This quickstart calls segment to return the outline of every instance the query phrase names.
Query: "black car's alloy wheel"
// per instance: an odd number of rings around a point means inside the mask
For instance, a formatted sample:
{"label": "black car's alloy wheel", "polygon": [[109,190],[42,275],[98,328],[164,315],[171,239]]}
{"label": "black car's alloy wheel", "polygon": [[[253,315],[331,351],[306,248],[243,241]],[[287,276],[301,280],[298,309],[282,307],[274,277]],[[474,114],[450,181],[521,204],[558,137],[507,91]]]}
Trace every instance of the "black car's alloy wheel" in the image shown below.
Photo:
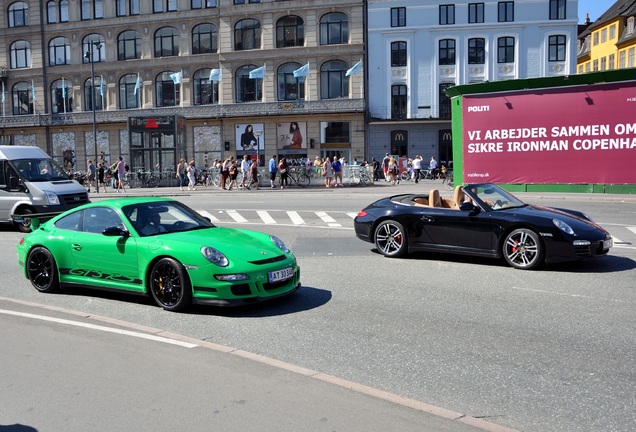
{"label": "black car's alloy wheel", "polygon": [[387,220],[379,224],[375,233],[375,244],[377,249],[386,257],[399,257],[404,255],[408,249],[407,244],[407,238],[403,227],[398,221]]}
{"label": "black car's alloy wheel", "polygon": [[59,279],[55,259],[49,250],[43,247],[35,247],[28,255],[26,264],[28,277],[32,284],[38,291],[47,293],[55,291],[59,289]]}
{"label": "black car's alloy wheel", "polygon": [[522,228],[513,231],[507,235],[503,245],[503,255],[507,262],[513,267],[527,270],[536,268],[543,263],[544,253],[544,249],[538,235],[532,230]]}
{"label": "black car's alloy wheel", "polygon": [[163,258],[155,264],[150,274],[150,290],[153,297],[157,304],[166,310],[173,311],[181,310],[189,305],[191,301],[192,294],[189,281],[184,268],[179,262],[171,258]]}

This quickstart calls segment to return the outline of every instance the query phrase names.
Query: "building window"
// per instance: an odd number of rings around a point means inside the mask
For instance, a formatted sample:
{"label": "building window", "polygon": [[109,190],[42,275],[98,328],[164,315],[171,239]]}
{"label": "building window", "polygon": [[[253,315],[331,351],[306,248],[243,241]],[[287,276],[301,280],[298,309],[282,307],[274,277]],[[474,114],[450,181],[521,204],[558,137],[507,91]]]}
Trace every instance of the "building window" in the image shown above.
{"label": "building window", "polygon": [[283,65],[278,69],[277,76],[277,80],[278,100],[282,101],[287,100],[304,100],[305,96],[305,83],[306,77],[294,77],[293,72],[301,67],[302,65],[295,63],[288,63]]}
{"label": "building window", "polygon": [[261,47],[261,27],[259,21],[252,19],[244,19],[236,23],[234,30],[234,47],[235,51],[258,49]]}
{"label": "building window", "polygon": [[153,13],[171,12],[175,12],[178,10],[177,7],[178,0],[153,0]]}
{"label": "building window", "polygon": [[51,97],[52,113],[56,114],[72,112],[72,104],[73,100],[71,90],[72,92],[72,84],[67,80],[62,79],[54,81],[51,85]]}
{"label": "building window", "polygon": [[49,65],[52,66],[65,65],[69,65],[71,57],[70,50],[70,42],[67,38],[63,37],[58,37],[53,39],[49,43]]}
{"label": "building window", "polygon": [[[92,34],[85,37],[83,41],[82,48],[82,53],[90,53],[92,48],[93,57],[92,60],[94,62],[101,62],[105,61],[105,46],[104,39],[98,34]],[[90,57],[82,56],[83,63],[90,63],[91,61]]]}
{"label": "building window", "polygon": [[193,101],[194,105],[205,105],[218,104],[218,91],[219,81],[209,81],[211,69],[202,69],[195,72],[192,78],[193,86]]}
{"label": "building window", "polygon": [[584,68],[583,65],[579,65],[578,68],[578,73],[581,74],[584,72]]}
{"label": "building window", "polygon": [[600,63],[600,69],[601,71],[605,71],[607,68],[607,59],[606,57],[602,57]]}
{"label": "building window", "polygon": [[160,57],[179,56],[179,38],[177,30],[172,27],[165,27],[160,29],[156,32],[154,37],[155,53],[155,57]]}
{"label": "building window", "polygon": [[635,65],[635,48],[633,47],[628,49],[628,66],[629,68],[633,68]]}
{"label": "building window", "polygon": [[513,63],[515,60],[514,54],[515,44],[515,39],[512,37],[502,37],[498,39],[498,63]]}
{"label": "building window", "polygon": [[391,67],[400,67],[407,66],[407,43],[404,41],[391,42]]}
{"label": "building window", "polygon": [[391,8],[390,13],[391,11],[391,27],[406,27],[406,7],[398,7],[396,8]]}
{"label": "building window", "polygon": [[322,16],[320,20],[320,45],[344,44],[349,42],[349,25],[347,16],[344,13],[334,12]]}
{"label": "building window", "polygon": [[485,64],[485,38],[472,38],[468,40],[468,64]]}
{"label": "building window", "polygon": [[341,61],[330,61],[323,64],[320,69],[320,95],[321,99],[327,99],[347,97],[349,96],[349,78],[345,76],[348,69],[347,64]]}
{"label": "building window", "polygon": [[100,76],[95,76],[94,86],[90,78],[85,81],[84,88],[84,111],[93,111],[93,104],[95,104],[95,110],[99,111],[103,110],[103,95],[101,95],[102,79]]}
{"label": "building window", "polygon": [[443,39],[439,41],[439,65],[455,65],[455,53],[456,43],[454,39]]}
{"label": "building window", "polygon": [[213,8],[217,8],[217,1],[215,0],[191,0],[191,9]]}
{"label": "building window", "polygon": [[324,136],[323,144],[351,143],[350,128],[350,122],[321,122],[320,124],[321,136]]}
{"label": "building window", "polygon": [[550,0],[549,5],[549,20],[566,20],[566,0]]}
{"label": "building window", "polygon": [[448,25],[455,24],[455,5],[439,5],[439,25]]}
{"label": "building window", "polygon": [[[237,5],[242,5],[246,4],[246,1],[244,0],[234,0],[234,4]],[[249,0],[247,3],[251,4],[260,3],[260,0]]]}
{"label": "building window", "polygon": [[218,34],[216,26],[210,23],[206,23],[195,26],[192,32],[192,54],[216,53],[218,45]]}
{"label": "building window", "polygon": [[635,18],[632,16],[627,19],[627,32],[628,34],[632,34],[634,32],[635,22]]}
{"label": "building window", "polygon": [[407,85],[391,85],[391,119],[405,119],[407,116]]}
{"label": "building window", "polygon": [[170,75],[174,73],[173,71],[165,71],[156,76],[155,83],[155,88],[156,106],[161,107],[176,106],[180,105],[180,84],[176,85]]}
{"label": "building window", "polygon": [[93,8],[94,18],[95,19],[102,19],[104,18],[103,5],[103,0],[94,0]]}
{"label": "building window", "polygon": [[119,34],[118,39],[118,60],[122,61],[124,60],[137,59],[141,59],[141,38],[138,32],[134,30],[129,30],[123,32]]}
{"label": "building window", "polygon": [[468,23],[484,23],[484,3],[469,3],[468,8]]}
{"label": "building window", "polygon": [[599,69],[599,64],[598,59],[594,59],[596,60],[593,60],[593,71],[598,71]]}
{"label": "building window", "polygon": [[454,83],[441,83],[439,86],[439,118],[446,119],[451,119],[451,101],[450,97],[446,94],[445,89],[454,85]]}
{"label": "building window", "polygon": [[591,66],[590,62],[587,62],[585,66],[585,70],[587,74],[588,73],[591,71]]}
{"label": "building window", "polygon": [[514,3],[515,2],[511,1],[498,2],[498,22],[514,22]]}
{"label": "building window", "polygon": [[10,5],[8,10],[9,16],[9,28],[20,27],[29,25],[28,14],[28,6],[26,2],[15,2]]}
{"label": "building window", "polygon": [[609,36],[610,40],[612,40],[616,38],[616,25],[612,25],[609,29]]}
{"label": "building window", "polygon": [[58,22],[58,12],[57,5],[56,1],[50,1],[48,2],[47,3],[47,23],[49,24],[53,24]]}
{"label": "building window", "polygon": [[279,48],[304,46],[304,22],[299,16],[286,16],[278,19],[276,26],[276,47]]}
{"label": "building window", "polygon": [[566,51],[566,36],[562,35],[554,35],[549,37],[549,62],[561,62],[565,61]]}
{"label": "building window", "polygon": [[593,45],[595,46],[599,44],[599,32],[594,32],[593,35]]}
{"label": "building window", "polygon": [[138,74],[127,74],[120,78],[119,83],[119,105],[120,109],[130,109],[139,108],[140,104],[139,104],[141,92],[140,88],[135,95],[135,90]]}
{"label": "building window", "polygon": [[605,28],[601,30],[601,43],[605,43],[607,40],[607,29]]}
{"label": "building window", "polygon": [[34,114],[34,111],[31,91],[32,91],[31,83],[23,82],[19,82],[14,85],[12,91],[12,95],[13,115],[25,115]]}
{"label": "building window", "polygon": [[239,68],[236,72],[235,78],[236,92],[236,103],[262,101],[262,79],[253,79],[249,77],[249,73],[258,67],[254,65],[247,65]]}
{"label": "building window", "polygon": [[12,43],[10,47],[10,68],[13,69],[26,68],[31,67],[31,53],[30,44],[25,41],[17,41]]}
{"label": "building window", "polygon": [[614,70],[615,68],[615,54],[610,54],[608,60],[608,69],[610,70]]}
{"label": "building window", "polygon": [[620,69],[624,69],[626,66],[626,56],[627,52],[624,50],[619,53],[619,67]]}
{"label": "building window", "polygon": [[62,0],[59,2],[60,8],[60,22],[68,22],[69,20],[68,5],[68,0]]}
{"label": "building window", "polygon": [[92,7],[91,0],[81,0],[80,3],[80,12],[81,20],[90,20],[91,16],[91,11]]}

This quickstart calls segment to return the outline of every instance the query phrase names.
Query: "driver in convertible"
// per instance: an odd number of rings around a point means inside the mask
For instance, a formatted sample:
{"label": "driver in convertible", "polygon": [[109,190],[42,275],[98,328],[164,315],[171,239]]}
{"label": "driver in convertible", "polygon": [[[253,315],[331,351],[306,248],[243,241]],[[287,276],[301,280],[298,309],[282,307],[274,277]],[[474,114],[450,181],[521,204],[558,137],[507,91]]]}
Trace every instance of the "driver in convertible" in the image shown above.
{"label": "driver in convertible", "polygon": [[139,213],[137,225],[141,234],[145,235],[149,235],[166,232],[166,228],[161,225],[161,217],[159,213],[156,209],[146,208],[139,208]]}

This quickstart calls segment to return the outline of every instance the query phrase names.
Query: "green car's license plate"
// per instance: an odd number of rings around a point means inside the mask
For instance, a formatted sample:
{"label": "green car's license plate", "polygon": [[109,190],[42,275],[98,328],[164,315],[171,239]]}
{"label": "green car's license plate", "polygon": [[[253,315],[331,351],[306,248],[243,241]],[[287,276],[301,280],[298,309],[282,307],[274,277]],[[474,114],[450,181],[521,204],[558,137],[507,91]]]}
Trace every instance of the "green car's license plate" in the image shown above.
{"label": "green car's license plate", "polygon": [[288,267],[288,268],[270,272],[268,274],[270,284],[272,282],[276,282],[288,279],[292,277],[294,273],[292,267]]}

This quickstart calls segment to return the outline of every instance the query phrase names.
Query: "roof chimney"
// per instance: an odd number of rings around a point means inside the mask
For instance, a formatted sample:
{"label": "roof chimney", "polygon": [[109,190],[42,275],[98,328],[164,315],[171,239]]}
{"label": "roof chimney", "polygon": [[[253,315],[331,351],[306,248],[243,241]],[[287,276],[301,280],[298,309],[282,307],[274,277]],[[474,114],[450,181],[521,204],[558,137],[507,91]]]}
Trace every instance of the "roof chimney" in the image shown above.
{"label": "roof chimney", "polygon": [[589,13],[586,13],[585,25],[586,24],[590,24],[590,22]]}

